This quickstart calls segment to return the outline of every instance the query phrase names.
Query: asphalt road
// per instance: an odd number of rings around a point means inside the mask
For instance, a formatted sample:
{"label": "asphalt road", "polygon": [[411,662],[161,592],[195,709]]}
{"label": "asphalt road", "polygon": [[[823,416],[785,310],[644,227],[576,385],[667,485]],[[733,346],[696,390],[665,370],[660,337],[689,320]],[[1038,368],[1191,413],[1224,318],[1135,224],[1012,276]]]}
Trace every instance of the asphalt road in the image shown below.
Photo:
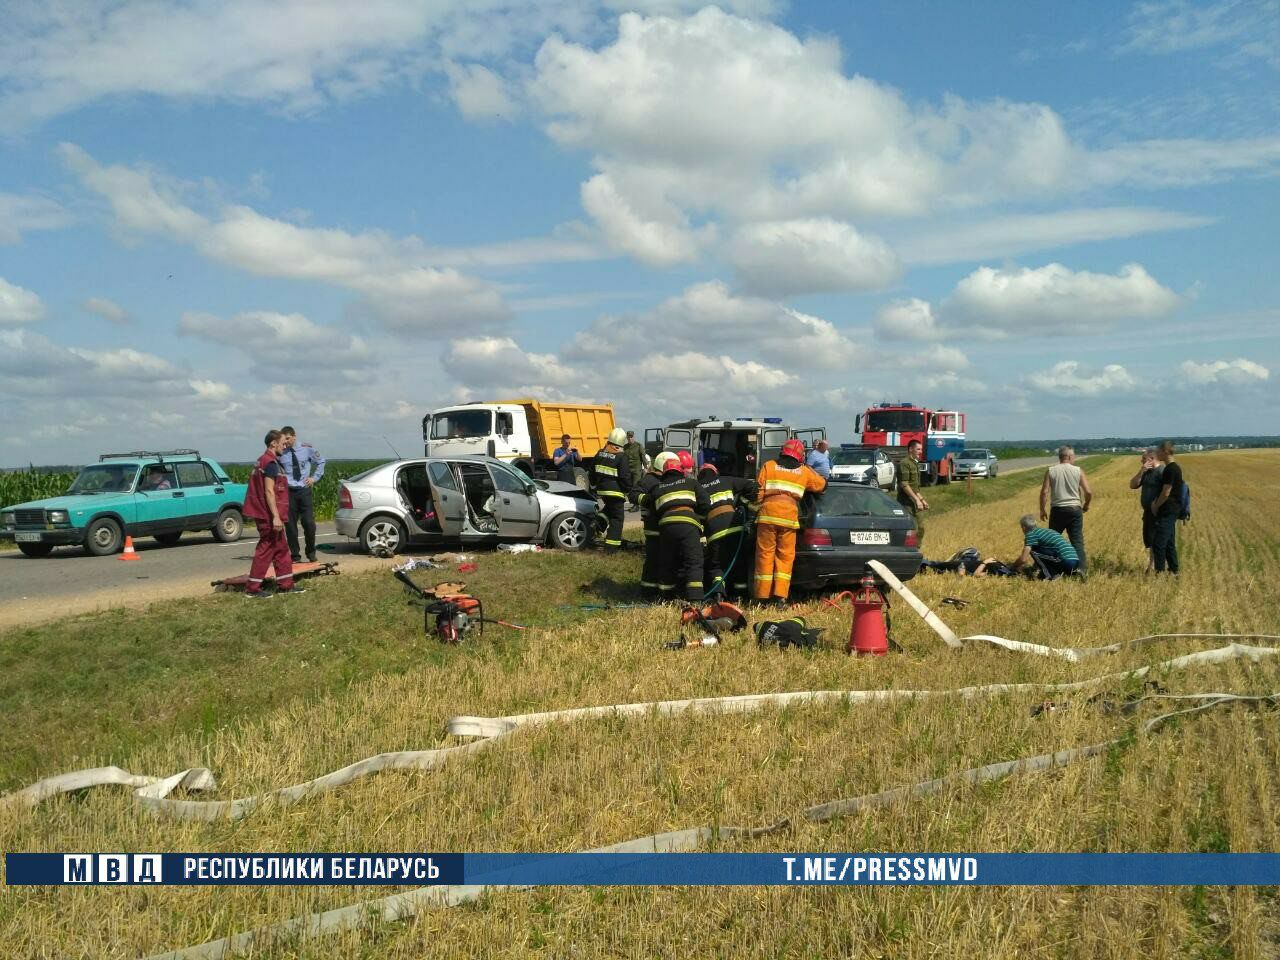
{"label": "asphalt road", "polygon": [[[210,589],[211,581],[247,572],[257,540],[250,526],[241,541],[219,544],[210,533],[185,533],[177,545],[166,547],[147,537],[134,541],[140,560],[126,563],[117,556],[91,557],[78,547],[59,547],[46,559],[27,558],[17,550],[0,551],[0,626],[43,620],[58,614],[125,605]],[[371,560],[355,552],[355,542],[336,534],[333,522],[318,523],[317,546],[332,545],[334,551],[318,550],[318,560],[339,560],[344,570]]]}
{"label": "asphalt road", "polygon": [[[256,541],[251,530],[238,542],[220,545],[209,533],[186,533],[176,546],[166,547],[147,537],[134,542],[140,558],[137,562],[122,562],[118,556],[90,557],[77,547],[57,548],[49,558],[29,559],[16,550],[0,550],[0,627],[33,623],[68,614],[125,606],[142,606],[151,601],[170,597],[199,595],[211,590],[210,581],[247,572]],[[338,561],[344,573],[390,564],[356,552],[355,542],[337,534],[333,522],[318,523],[317,545],[332,547],[332,551],[321,549],[317,559]],[[1037,468],[1056,462],[1055,456],[1001,461],[1001,474]],[[627,513],[627,527],[638,525],[638,514]]]}

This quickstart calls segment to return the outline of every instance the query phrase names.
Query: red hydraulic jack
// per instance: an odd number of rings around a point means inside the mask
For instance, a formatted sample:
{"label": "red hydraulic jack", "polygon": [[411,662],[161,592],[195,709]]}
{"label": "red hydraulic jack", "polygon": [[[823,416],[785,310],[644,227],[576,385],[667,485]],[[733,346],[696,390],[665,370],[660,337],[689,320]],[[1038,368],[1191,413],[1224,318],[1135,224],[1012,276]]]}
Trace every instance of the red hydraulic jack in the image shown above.
{"label": "red hydraulic jack", "polygon": [[845,652],[861,656],[873,655],[878,656],[886,655],[890,648],[886,618],[887,600],[877,586],[873,575],[867,574],[862,578],[858,592],[845,591],[836,598],[847,598],[853,603],[854,613],[849,640]]}

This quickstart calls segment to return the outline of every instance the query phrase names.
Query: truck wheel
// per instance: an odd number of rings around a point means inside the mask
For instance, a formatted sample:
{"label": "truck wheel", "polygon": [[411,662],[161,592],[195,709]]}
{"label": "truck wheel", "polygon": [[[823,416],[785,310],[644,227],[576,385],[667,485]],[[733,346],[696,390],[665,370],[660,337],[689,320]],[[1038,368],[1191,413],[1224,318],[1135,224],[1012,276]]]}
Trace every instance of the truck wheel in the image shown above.
{"label": "truck wheel", "polygon": [[238,541],[242,535],[243,519],[241,512],[235,508],[227,508],[220,513],[216,523],[212,530],[215,540],[222,543],[226,543]]}
{"label": "truck wheel", "polygon": [[580,467],[574,467],[574,483],[579,489],[586,490],[590,489],[589,482],[589,476],[586,470]]}
{"label": "truck wheel", "polygon": [[105,556],[117,553],[122,548],[123,538],[120,526],[115,520],[108,518],[100,518],[92,522],[86,532],[84,548],[87,553],[92,556]]}
{"label": "truck wheel", "polygon": [[43,558],[49,556],[55,545],[48,543],[18,543],[17,545],[22,554],[28,557],[35,558]]}

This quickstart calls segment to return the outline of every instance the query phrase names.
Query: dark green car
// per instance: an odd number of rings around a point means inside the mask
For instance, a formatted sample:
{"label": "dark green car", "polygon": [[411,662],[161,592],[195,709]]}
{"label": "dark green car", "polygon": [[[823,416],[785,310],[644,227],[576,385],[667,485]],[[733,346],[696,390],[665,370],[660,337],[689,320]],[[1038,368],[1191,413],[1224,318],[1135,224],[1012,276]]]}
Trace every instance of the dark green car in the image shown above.
{"label": "dark green car", "polygon": [[248,486],[231,482],[223,467],[193,450],[102,454],[98,463],[84,467],[63,496],[0,508],[0,540],[11,540],[28,557],[47,557],[57,545],[79,545],[90,555],[103,556],[120,552],[126,536],[151,536],[164,545],[175,544],[185,531],[210,531],[220,543],[239,540],[243,525],[241,509]]}

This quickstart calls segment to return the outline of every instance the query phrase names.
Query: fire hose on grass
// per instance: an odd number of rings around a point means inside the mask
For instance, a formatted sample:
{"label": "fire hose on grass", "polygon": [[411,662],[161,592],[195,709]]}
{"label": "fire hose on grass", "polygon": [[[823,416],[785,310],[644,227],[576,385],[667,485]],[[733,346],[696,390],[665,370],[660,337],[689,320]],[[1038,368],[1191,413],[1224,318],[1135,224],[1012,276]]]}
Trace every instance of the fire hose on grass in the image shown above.
{"label": "fire hose on grass", "polygon": [[[131,785],[142,808],[183,819],[208,820],[239,819],[266,802],[292,803],[381,771],[399,769],[431,769],[500,741],[522,727],[603,717],[732,713],[797,703],[864,703],[947,696],[972,697],[1019,691],[1062,692],[1085,689],[1110,681],[1141,679],[1153,672],[1246,659],[1253,662],[1280,654],[1280,647],[1259,647],[1234,642],[1214,649],[1187,654],[1147,666],[1073,682],[992,684],[948,690],[842,690],[808,691],[599,706],[492,718],[455,716],[448,725],[450,735],[479,738],[459,746],[376,755],[310,781],[252,797],[227,801],[172,800],[171,792],[214,789],[214,778],[208,770],[196,767],[162,779],[136,775],[115,767],[86,770],[43,780],[0,799],[0,805],[33,805],[58,794],[104,785]],[[813,806],[770,824],[754,827],[699,826],[641,837],[586,852],[601,853],[675,852],[697,848],[713,840],[758,838],[786,830],[799,821],[823,822],[871,807],[928,796],[955,784],[977,784],[1017,774],[1043,772],[1096,756],[1122,742],[1118,739],[969,768],[931,780]],[[154,956],[148,960],[212,960],[242,953],[277,936],[312,937],[361,926],[372,916],[398,921],[426,908],[464,904],[491,890],[524,888],[504,886],[461,885],[424,887],[270,925],[218,940]],[[1011,650],[1074,661],[1158,640],[1180,638],[1279,640],[1275,635],[1160,634],[1094,649],[1057,648],[983,635],[959,638],[885,567],[872,563],[880,577],[912,607],[951,648],[972,641],[990,643]],[[1167,700],[1189,705],[1157,716],[1140,725],[1141,733],[1152,734],[1175,718],[1193,716],[1225,705],[1270,706],[1280,704],[1280,692],[1255,697],[1215,692],[1177,695],[1154,693],[1129,701],[1128,710],[1146,702]]]}

